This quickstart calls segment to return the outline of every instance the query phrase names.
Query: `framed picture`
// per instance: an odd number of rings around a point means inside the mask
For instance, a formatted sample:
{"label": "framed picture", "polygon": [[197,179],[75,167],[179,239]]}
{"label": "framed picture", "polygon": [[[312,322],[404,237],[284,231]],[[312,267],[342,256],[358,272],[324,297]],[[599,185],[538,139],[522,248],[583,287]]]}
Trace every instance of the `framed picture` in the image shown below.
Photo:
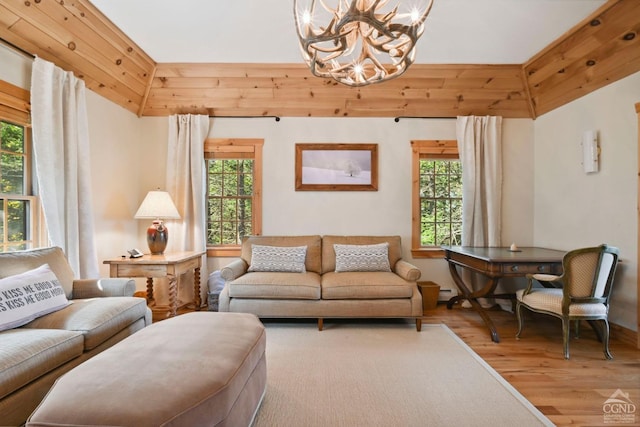
{"label": "framed picture", "polygon": [[296,144],[295,173],[295,191],[378,191],[378,163],[377,144],[323,144],[302,143]]}

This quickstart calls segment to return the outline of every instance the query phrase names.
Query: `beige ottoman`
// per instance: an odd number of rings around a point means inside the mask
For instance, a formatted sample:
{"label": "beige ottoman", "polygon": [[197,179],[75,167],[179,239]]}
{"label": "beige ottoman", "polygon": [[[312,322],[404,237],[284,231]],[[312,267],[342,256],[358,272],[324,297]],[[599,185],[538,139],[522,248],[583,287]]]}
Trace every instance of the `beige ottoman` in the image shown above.
{"label": "beige ottoman", "polygon": [[195,312],[165,320],[145,328],[75,368],[59,379],[27,422],[26,426],[154,426],[249,426],[263,398],[266,385],[265,330],[258,318],[251,314],[233,313]]}

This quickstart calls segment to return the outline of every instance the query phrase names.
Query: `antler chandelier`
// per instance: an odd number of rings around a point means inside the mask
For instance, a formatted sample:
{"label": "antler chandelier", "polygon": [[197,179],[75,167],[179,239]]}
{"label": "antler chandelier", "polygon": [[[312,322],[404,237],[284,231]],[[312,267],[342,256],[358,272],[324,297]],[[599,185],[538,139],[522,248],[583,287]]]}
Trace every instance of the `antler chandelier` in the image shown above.
{"label": "antler chandelier", "polygon": [[415,57],[415,44],[424,31],[424,22],[432,7],[433,0],[421,0],[427,4],[420,7],[407,5],[402,3],[419,3],[419,0],[318,0],[294,0],[294,15],[302,53],[314,76],[330,78],[349,86],[361,86],[384,81],[397,77],[404,73],[413,62]]}

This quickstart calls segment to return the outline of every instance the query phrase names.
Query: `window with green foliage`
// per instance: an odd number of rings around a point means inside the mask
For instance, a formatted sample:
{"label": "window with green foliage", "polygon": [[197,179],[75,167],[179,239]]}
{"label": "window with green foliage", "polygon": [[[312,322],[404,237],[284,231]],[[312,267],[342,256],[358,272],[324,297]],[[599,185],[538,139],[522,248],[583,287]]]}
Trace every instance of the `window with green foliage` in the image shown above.
{"label": "window with green foliage", "polygon": [[28,137],[29,133],[26,127],[6,121],[0,119],[0,251],[6,251],[27,249],[33,247],[34,223],[36,198],[30,195],[29,174],[29,162]]}
{"label": "window with green foliage", "polygon": [[261,192],[262,151],[263,139],[216,139],[212,138],[205,141],[205,156],[207,171],[207,252],[209,256],[239,256],[242,240],[245,236],[261,234],[262,214]]}
{"label": "window with green foliage", "polygon": [[442,160],[420,159],[420,246],[460,245],[462,229],[462,175],[461,164],[459,160]]}
{"label": "window with green foliage", "polygon": [[443,256],[442,245],[460,245],[462,234],[462,167],[458,155],[457,142],[453,140],[428,140],[424,141],[412,141],[412,180],[413,184],[412,193],[412,253],[415,258]]}
{"label": "window with green foliage", "polygon": [[253,159],[215,159],[207,161],[208,179],[208,222],[207,233],[209,245],[235,245],[240,244],[243,237],[252,234],[253,162]]}

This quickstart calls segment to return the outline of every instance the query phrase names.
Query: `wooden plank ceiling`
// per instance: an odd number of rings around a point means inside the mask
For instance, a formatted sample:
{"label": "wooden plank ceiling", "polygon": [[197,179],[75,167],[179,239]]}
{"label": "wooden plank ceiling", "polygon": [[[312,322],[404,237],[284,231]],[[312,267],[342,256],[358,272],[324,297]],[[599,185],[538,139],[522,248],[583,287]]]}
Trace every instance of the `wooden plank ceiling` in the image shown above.
{"label": "wooden plank ceiling", "polygon": [[156,63],[87,0],[0,0],[0,38],[27,52],[53,62],[83,78],[89,88],[140,116],[164,116],[177,113],[197,113],[215,116],[344,117],[454,117],[458,115],[499,115],[510,118],[534,118],[606,85],[640,70],[640,0],[611,0],[525,64],[499,65],[430,65],[414,64],[402,77],[380,84],[353,89],[312,75],[303,64],[230,64]]}

